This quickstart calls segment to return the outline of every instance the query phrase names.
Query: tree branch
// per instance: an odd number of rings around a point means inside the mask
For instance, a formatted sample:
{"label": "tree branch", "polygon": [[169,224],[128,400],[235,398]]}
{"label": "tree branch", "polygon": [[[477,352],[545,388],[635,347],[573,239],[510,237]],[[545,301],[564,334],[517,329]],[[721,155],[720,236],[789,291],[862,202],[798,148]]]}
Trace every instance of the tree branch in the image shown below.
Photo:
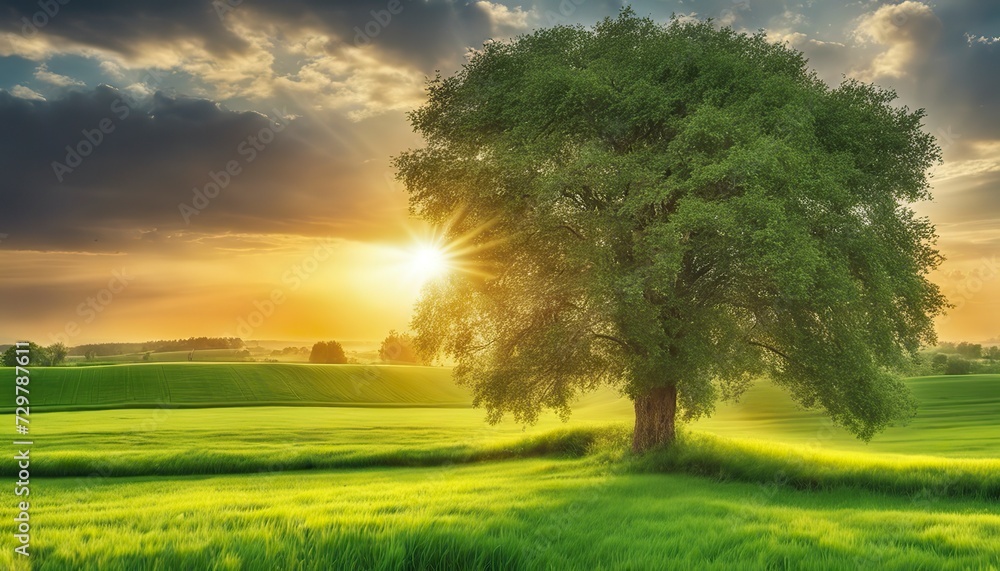
{"label": "tree branch", "polygon": [[798,366],[802,366],[797,363],[793,359],[783,352],[767,344],[748,339],[746,341],[748,344],[763,348],[781,357],[790,363]]}
{"label": "tree branch", "polygon": [[623,340],[613,336],[604,334],[591,332],[591,335],[597,338],[608,340],[616,343],[625,348],[630,350],[635,351],[635,348],[627,342]]}
{"label": "tree branch", "polygon": [[571,226],[567,224],[562,224],[558,226],[565,229],[566,229],[579,239],[584,240],[584,236],[577,230]]}

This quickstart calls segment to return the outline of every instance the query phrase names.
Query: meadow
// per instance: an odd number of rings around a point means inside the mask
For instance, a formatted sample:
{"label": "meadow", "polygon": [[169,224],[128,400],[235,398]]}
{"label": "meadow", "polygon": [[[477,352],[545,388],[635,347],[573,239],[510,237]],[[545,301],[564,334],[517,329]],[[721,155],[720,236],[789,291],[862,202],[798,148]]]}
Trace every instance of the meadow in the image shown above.
{"label": "meadow", "polygon": [[[257,406],[276,405],[337,406],[469,406],[469,394],[450,381],[450,371],[441,367],[346,365],[337,366],[271,363],[171,363],[163,364],[103,365],[102,366],[38,368],[32,371],[32,401],[37,411],[125,408]],[[0,411],[11,412],[14,406],[14,390],[0,394]]]}
{"label": "meadow", "polygon": [[959,500],[914,501],[910,498],[866,493],[845,489],[805,493],[784,487],[718,481],[685,475],[619,474],[587,459],[531,459],[506,462],[430,468],[391,468],[237,476],[117,479],[86,489],[66,479],[42,480],[37,487],[39,497],[38,569],[782,569],[955,569],[986,568],[997,563],[1000,517],[978,502]]}
{"label": "meadow", "polygon": [[[147,364],[39,369],[32,373],[33,423],[34,569],[665,569],[854,569],[1000,569],[1000,410],[1000,376],[924,377],[908,381],[922,407],[910,425],[892,428],[868,444],[857,442],[815,412],[797,409],[776,387],[761,381],[737,404],[722,405],[712,418],[686,426],[676,448],[637,459],[627,452],[631,406],[610,390],[582,397],[568,424],[546,414],[536,426],[486,425],[464,388],[453,385],[449,370],[437,367],[254,364]],[[0,567],[28,570],[5,533]],[[10,408],[10,373],[4,370],[0,406]],[[0,517],[13,517],[13,494]]]}
{"label": "meadow", "polygon": [[143,352],[101,356],[94,357],[94,360],[90,361],[81,356],[76,355],[67,357],[67,363],[79,366],[91,366],[105,364],[139,363],[150,362],[163,362],[167,363],[188,361],[189,357],[195,362],[230,362],[243,360],[240,349],[201,349],[193,351],[159,351],[147,353]]}

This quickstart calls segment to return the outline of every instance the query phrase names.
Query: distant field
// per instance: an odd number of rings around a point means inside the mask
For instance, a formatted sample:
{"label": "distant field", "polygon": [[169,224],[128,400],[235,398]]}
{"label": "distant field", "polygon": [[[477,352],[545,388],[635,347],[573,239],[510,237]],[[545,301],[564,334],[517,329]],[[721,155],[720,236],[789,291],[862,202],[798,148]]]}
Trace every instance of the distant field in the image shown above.
{"label": "distant field", "polygon": [[[215,364],[175,363],[83,367],[39,368],[32,371],[32,405],[37,412],[173,406],[208,407],[261,406],[265,405],[383,407],[471,407],[470,392],[452,381],[450,369],[441,367],[240,363]],[[758,382],[737,404],[721,403],[713,417],[693,423],[692,428],[726,436],[772,440],[810,447],[863,451],[967,457],[1000,457],[1000,375],[918,377],[907,381],[919,403],[918,415],[907,426],[891,427],[866,444],[834,425],[820,412],[801,409],[780,389],[765,381]],[[617,422],[631,422],[633,412],[630,403],[609,389],[582,396],[575,416]],[[13,379],[0,368],[0,411],[12,412],[14,391],[5,389]],[[477,430],[482,424],[482,411],[474,411],[452,426]]]}
{"label": "distant field", "polygon": [[[440,367],[247,363],[211,364],[186,363],[144,364],[73,367],[36,368],[31,371],[31,402],[35,411],[147,407],[166,405],[187,406],[229,406],[290,405],[469,406],[469,393],[451,381],[450,370]],[[14,390],[0,391],[0,409],[10,413],[13,409]],[[0,368],[0,387],[8,388],[13,381],[12,370]]]}
{"label": "distant field", "polygon": [[[193,362],[231,362],[244,360],[239,349],[206,349],[193,351]],[[147,362],[187,362],[192,351],[167,351],[163,352],[151,352]],[[95,358],[95,362],[100,364],[109,363],[144,363],[144,352],[118,355],[100,356]],[[71,364],[82,365],[90,364],[81,356],[73,356],[68,359]]]}

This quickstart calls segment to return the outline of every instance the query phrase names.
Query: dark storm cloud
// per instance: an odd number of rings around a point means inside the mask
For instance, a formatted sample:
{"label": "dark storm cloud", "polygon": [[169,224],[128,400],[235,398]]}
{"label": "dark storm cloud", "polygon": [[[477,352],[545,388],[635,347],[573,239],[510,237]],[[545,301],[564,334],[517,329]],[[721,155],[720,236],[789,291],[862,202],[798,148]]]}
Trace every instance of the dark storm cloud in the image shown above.
{"label": "dark storm cloud", "polygon": [[1000,131],[1000,107],[996,104],[1000,86],[1000,43],[987,44],[969,40],[968,35],[993,37],[1000,35],[1000,12],[996,4],[981,2],[963,2],[936,8],[944,27],[938,54],[921,73],[919,87],[933,96],[938,108],[947,109],[954,115],[955,127],[964,138],[995,139]]}
{"label": "dark storm cloud", "polygon": [[[249,45],[225,25],[225,20],[243,11],[258,16],[261,23],[292,32],[307,29],[324,31],[346,42],[358,44],[374,43],[397,58],[409,61],[425,71],[462,53],[465,47],[479,45],[491,36],[492,25],[488,12],[476,3],[455,3],[446,1],[396,0],[347,1],[295,0],[287,2],[273,2],[182,0],[168,2],[156,1],[106,0],[68,3],[40,29],[40,33],[128,56],[141,55],[136,51],[181,40],[191,40],[213,54],[224,57],[245,51]],[[36,1],[4,2],[2,20],[9,31],[21,33],[24,18],[30,18],[40,10]]]}
{"label": "dark storm cloud", "polygon": [[[259,113],[230,111],[212,101],[169,97],[158,94],[146,103],[130,105],[127,98],[116,89],[104,86],[88,92],[77,92],[55,101],[28,101],[0,91],[0,167],[1,231],[9,235],[2,246],[17,249],[111,251],[189,233],[233,232],[317,235],[366,214],[365,194],[356,192],[365,173],[360,167],[364,151],[355,141],[330,135],[350,125],[318,125],[305,118],[275,122],[280,110],[271,119]],[[216,197],[195,203],[194,187],[214,195],[213,183],[225,186]],[[185,221],[178,205],[186,203],[198,212]]]}
{"label": "dark storm cloud", "polygon": [[241,40],[227,31],[210,3],[203,0],[173,0],[169,2],[118,0],[67,2],[63,0],[5,0],[0,8],[7,30],[30,36],[39,33],[55,35],[87,45],[104,48],[123,54],[132,54],[135,47],[144,43],[196,37],[203,41],[207,47],[221,52],[240,49],[243,45]]}

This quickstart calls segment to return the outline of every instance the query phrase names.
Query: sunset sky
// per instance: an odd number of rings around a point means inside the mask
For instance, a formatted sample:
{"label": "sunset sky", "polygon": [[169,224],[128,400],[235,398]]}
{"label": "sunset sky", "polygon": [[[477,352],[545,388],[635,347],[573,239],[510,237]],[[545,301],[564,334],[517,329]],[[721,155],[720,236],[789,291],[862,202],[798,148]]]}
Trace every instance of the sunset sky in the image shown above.
{"label": "sunset sky", "polygon": [[[173,2],[44,0],[0,4],[0,344],[27,338],[46,344],[236,335],[249,339],[378,340],[391,328],[406,329],[420,280],[408,260],[431,231],[408,219],[405,192],[394,180],[389,157],[420,144],[403,114],[422,103],[424,79],[436,71],[451,75],[481,44],[554,24],[590,24],[619,12],[622,2],[579,0],[507,3],[394,0],[365,2],[177,0]],[[1000,338],[1000,7],[987,1],[883,2],[669,1],[632,2],[635,12],[666,22],[671,17],[710,19],[740,30],[759,30],[804,52],[822,79],[834,85],[845,75],[896,89],[901,104],[928,109],[927,127],[944,149],[945,162],[934,171],[935,202],[916,206],[939,226],[940,248],[949,259],[934,277],[957,307],[938,324],[941,339],[982,341]],[[268,317],[248,323],[248,316],[259,310]]]}

